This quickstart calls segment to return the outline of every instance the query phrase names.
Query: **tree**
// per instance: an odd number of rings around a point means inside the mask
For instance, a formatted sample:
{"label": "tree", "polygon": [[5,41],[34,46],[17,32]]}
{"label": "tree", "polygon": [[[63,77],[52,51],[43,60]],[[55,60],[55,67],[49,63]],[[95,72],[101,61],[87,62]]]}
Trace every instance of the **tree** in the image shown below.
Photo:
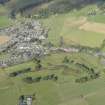
{"label": "tree", "polygon": [[42,66],[40,58],[37,57],[39,56],[35,57],[34,57],[33,61],[35,64],[35,70],[39,71],[40,69],[41,71]]}
{"label": "tree", "polygon": [[36,78],[35,78],[34,82],[40,82],[41,78],[41,76]]}
{"label": "tree", "polygon": [[10,18],[12,19],[16,19],[16,13],[15,12],[17,11],[13,10],[12,10],[10,14]]}
{"label": "tree", "polygon": [[104,39],[101,45],[101,49],[103,49],[105,46],[105,39]]}
{"label": "tree", "polygon": [[50,48],[54,46],[51,42],[48,42],[48,48]]}
{"label": "tree", "polygon": [[61,47],[64,46],[65,42],[64,44],[64,39],[61,35],[59,42],[59,46]]}
{"label": "tree", "polygon": [[33,81],[32,77],[27,77],[23,79],[26,83],[33,83]]}
{"label": "tree", "polygon": [[69,63],[69,60],[67,56],[65,56],[63,62],[64,63]]}
{"label": "tree", "polygon": [[58,80],[58,76],[55,76],[54,79],[54,81],[57,81]]}
{"label": "tree", "polygon": [[39,71],[39,69],[40,71],[42,67],[41,60],[37,59],[36,61],[36,65],[35,69]]}

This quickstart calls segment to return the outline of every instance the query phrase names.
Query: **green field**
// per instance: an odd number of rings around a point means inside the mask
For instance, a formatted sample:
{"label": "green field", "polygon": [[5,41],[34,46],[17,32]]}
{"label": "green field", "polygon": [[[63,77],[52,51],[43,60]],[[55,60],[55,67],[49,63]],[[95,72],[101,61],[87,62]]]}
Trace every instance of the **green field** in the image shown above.
{"label": "green field", "polygon": [[4,16],[0,16],[0,27],[7,27],[12,24],[12,19],[11,21],[8,17]]}
{"label": "green field", "polygon": [[[23,94],[27,95],[30,94],[36,93],[36,99],[33,104],[34,105],[77,105],[99,105],[99,102],[103,103],[100,105],[104,105],[104,98],[99,98],[105,96],[105,91],[104,89],[105,85],[104,80],[105,80],[103,71],[103,67],[99,62],[98,58],[94,57],[90,55],[83,54],[81,53],[77,54],[73,53],[75,54],[66,54],[70,59],[74,59],[77,62],[81,62],[81,63],[85,61],[86,64],[96,68],[96,70],[100,71],[102,76],[98,79],[94,80],[91,81],[86,83],[80,84],[74,82],[76,78],[84,74],[76,74],[71,68],[70,70],[69,68],[68,74],[63,74],[64,69],[52,70],[43,70],[39,72],[35,71],[34,67],[35,65],[33,62],[27,63],[22,64],[4,69],[0,71],[0,102],[2,105],[6,105],[8,102],[8,105],[13,105],[18,103],[18,97]],[[22,81],[23,78],[27,76],[37,77],[38,76],[44,76],[48,74],[52,74],[52,73],[56,74],[59,78],[57,82],[51,81],[42,81],[39,83],[27,84]],[[50,63],[54,65],[61,64],[62,64],[62,61],[65,55],[64,53],[59,53],[61,54],[53,54],[44,58],[42,61],[42,63],[44,67],[48,67],[49,62]],[[28,67],[32,67],[33,71],[27,74],[28,73],[12,78],[8,77],[8,74],[14,71],[15,71],[26,68]],[[70,65],[70,66],[72,69],[73,65]],[[82,94],[85,97],[81,97]],[[56,62],[55,60],[56,58]]]}
{"label": "green field", "polygon": [[88,11],[90,11],[91,7],[94,11],[96,8],[97,10],[96,5],[91,5],[93,6],[87,6],[87,7],[82,9],[78,11],[75,10],[69,13],[65,14],[58,15],[58,14],[48,17],[50,18],[45,19],[41,19],[42,23],[46,26],[49,27],[50,31],[49,32],[49,40],[56,45],[58,45],[60,37],[61,35],[65,39],[65,43],[70,44],[74,43],[72,44],[84,45],[94,47],[98,46],[99,47],[102,43],[102,42],[105,38],[105,34],[99,33],[98,32],[86,31],[78,29],[78,26],[72,27],[68,26],[72,23],[73,23],[72,21],[82,20],[81,16],[82,17],[87,18],[87,21],[91,22],[104,23],[105,23],[105,18],[104,20],[105,16],[99,13],[101,12],[99,10],[95,16],[87,16]]}

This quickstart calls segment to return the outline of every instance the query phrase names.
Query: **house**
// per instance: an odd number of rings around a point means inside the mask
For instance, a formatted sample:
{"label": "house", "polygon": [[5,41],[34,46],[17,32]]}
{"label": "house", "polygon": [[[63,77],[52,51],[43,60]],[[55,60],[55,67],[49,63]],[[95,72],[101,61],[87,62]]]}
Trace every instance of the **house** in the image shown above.
{"label": "house", "polygon": [[22,95],[21,97],[20,95],[19,101],[19,105],[32,105],[32,96],[26,96]]}
{"label": "house", "polygon": [[32,105],[32,96],[28,96],[26,99],[26,101],[27,105]]}

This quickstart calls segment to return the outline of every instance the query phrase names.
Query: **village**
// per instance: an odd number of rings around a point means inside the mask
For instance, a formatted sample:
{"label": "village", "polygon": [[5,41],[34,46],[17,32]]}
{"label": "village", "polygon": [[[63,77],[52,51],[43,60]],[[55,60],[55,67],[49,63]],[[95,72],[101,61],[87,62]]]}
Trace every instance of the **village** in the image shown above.
{"label": "village", "polygon": [[36,56],[41,56],[45,54],[47,49],[42,46],[44,45],[46,41],[44,40],[47,40],[47,36],[49,36],[47,34],[48,30],[43,28],[42,28],[41,24],[37,21],[36,21],[29,19],[24,20],[26,21],[18,22],[16,21],[15,25],[8,28],[7,28],[0,30],[0,33],[4,35],[7,35],[9,38],[9,40],[5,43],[1,45],[0,46],[0,50],[1,54],[2,52],[7,54],[6,58],[1,59],[0,64],[1,65],[11,65],[20,63],[30,60]]}

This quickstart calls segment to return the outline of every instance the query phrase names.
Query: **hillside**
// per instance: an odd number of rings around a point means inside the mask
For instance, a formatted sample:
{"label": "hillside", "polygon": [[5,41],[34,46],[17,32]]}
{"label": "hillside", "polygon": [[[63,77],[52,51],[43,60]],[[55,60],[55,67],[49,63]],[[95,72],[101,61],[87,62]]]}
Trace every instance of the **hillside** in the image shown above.
{"label": "hillside", "polygon": [[5,0],[1,0],[1,5],[3,1],[4,5],[5,4],[4,6],[3,4],[4,8],[7,8],[8,13],[14,17],[17,13],[19,13],[23,16],[28,16],[34,14],[34,15],[36,14],[40,16],[38,17],[48,17],[50,15],[58,13],[63,13],[68,12],[74,9],[77,9],[78,10],[90,4],[101,4],[101,2],[105,2],[103,0],[97,1],[99,0],[72,0],[74,1],[70,0],[64,0],[66,1],[62,0],[9,0],[11,1]]}
{"label": "hillside", "polygon": [[[105,43],[105,0],[8,0],[0,0],[0,63],[0,105],[105,105]],[[29,100],[31,97],[31,103]]]}

